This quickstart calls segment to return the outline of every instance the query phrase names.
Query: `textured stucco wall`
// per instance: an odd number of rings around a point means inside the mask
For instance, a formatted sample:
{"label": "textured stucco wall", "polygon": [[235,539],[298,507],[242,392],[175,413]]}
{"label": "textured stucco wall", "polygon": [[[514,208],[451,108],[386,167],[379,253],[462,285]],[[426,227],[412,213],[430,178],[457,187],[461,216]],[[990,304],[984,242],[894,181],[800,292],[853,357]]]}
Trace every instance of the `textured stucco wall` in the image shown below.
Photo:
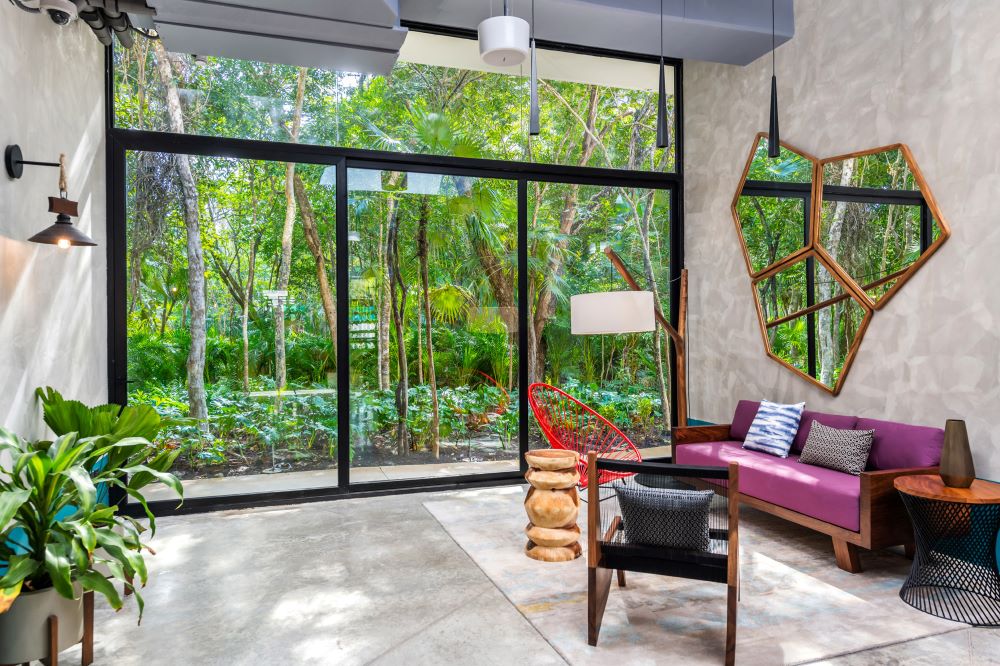
{"label": "textured stucco wall", "polygon": [[765,357],[749,284],[729,209],[755,132],[767,129],[770,59],[765,57],[745,68],[691,62],[685,64],[685,150],[686,260],[690,275],[691,415],[727,423],[738,398],[766,398],[782,401],[805,400],[809,408],[943,426],[946,417],[967,419],[979,476],[1000,480],[1000,115],[1000,2],[981,0],[796,0],[796,35],[776,52],[782,138],[820,157],[897,142],[908,143],[954,232],[951,238],[872,321],[841,395],[833,398]]}
{"label": "textured stucco wall", "polygon": [[0,169],[0,424],[27,436],[39,436],[43,430],[31,391],[38,385],[52,385],[70,396],[93,402],[107,399],[107,350],[106,301],[103,49],[86,26],[78,22],[61,29],[46,18],[30,15],[5,2],[0,5],[0,149],[10,143],[20,143],[26,160],[55,161],[61,152],[67,154],[69,197],[80,202],[79,226],[100,244],[98,248],[75,248],[64,251],[52,246],[28,243],[25,239],[52,223],[55,216],[47,212],[47,197],[58,195],[57,169],[26,166],[23,178],[14,182]]}

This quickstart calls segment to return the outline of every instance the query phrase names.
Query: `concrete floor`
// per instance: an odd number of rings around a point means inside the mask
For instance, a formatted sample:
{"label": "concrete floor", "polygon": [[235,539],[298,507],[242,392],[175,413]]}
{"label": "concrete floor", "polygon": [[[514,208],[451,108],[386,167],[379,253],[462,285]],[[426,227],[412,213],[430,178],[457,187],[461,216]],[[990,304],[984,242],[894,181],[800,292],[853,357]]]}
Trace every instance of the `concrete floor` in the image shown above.
{"label": "concrete floor", "polygon": [[[561,664],[566,663],[428,513],[422,502],[450,495],[444,492],[345,500],[286,507],[202,514],[161,519],[152,544],[159,554],[147,558],[151,571],[143,623],[137,627],[134,600],[117,615],[101,600],[97,602],[95,664],[228,664]],[[822,663],[837,666],[864,664],[988,664],[1000,656],[1000,630],[962,629],[949,634],[858,653]],[[63,653],[64,663],[76,663],[79,651]]]}

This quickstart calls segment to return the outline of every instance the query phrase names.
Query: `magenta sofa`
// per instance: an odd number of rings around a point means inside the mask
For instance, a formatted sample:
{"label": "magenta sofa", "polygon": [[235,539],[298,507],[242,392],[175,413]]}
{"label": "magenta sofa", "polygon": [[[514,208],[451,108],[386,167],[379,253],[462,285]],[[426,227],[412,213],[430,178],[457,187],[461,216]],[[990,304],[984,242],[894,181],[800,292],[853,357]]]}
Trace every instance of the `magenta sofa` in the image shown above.
{"label": "magenta sofa", "polygon": [[[731,424],[674,429],[673,457],[676,464],[722,466],[734,461],[740,465],[740,499],[743,503],[832,536],[838,566],[848,571],[860,572],[857,548],[875,549],[898,545],[912,549],[913,535],[902,504],[893,486],[893,480],[900,475],[936,472],[943,443],[943,429],[850,416],[804,411],[789,457],[783,458],[741,448],[742,444],[759,406],[759,402],[745,401],[738,402]],[[874,429],[875,436],[866,471],[857,476],[798,462],[798,458],[814,420],[835,428]]]}

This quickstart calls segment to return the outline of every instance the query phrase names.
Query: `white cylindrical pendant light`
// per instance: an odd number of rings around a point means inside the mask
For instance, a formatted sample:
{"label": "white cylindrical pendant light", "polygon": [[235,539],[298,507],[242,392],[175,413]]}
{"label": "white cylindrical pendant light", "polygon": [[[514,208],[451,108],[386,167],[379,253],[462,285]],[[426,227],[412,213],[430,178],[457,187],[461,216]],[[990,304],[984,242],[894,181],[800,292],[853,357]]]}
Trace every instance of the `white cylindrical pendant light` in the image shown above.
{"label": "white cylindrical pendant light", "polygon": [[571,299],[571,333],[575,335],[620,334],[654,331],[655,325],[655,311],[653,293],[649,291],[621,291],[617,292],[603,292],[573,295]]}
{"label": "white cylindrical pendant light", "polygon": [[523,19],[514,16],[504,15],[489,18],[481,22],[478,27],[478,41],[481,58],[489,65],[505,67],[519,65],[529,56],[529,23]]}

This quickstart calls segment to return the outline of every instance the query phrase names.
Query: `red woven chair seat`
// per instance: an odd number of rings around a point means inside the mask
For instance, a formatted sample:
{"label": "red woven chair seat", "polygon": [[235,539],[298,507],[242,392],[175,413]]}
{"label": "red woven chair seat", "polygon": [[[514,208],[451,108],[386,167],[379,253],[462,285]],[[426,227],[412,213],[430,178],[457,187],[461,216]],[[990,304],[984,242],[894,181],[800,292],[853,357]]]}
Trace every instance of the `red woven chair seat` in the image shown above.
{"label": "red woven chair seat", "polygon": [[[593,450],[602,458],[617,460],[641,462],[641,455],[633,443],[612,423],[590,407],[558,388],[542,383],[534,383],[528,387],[529,405],[543,433],[552,447],[576,451],[579,455],[580,487],[587,487],[587,454]],[[598,485],[629,475],[602,470],[598,477]]]}

